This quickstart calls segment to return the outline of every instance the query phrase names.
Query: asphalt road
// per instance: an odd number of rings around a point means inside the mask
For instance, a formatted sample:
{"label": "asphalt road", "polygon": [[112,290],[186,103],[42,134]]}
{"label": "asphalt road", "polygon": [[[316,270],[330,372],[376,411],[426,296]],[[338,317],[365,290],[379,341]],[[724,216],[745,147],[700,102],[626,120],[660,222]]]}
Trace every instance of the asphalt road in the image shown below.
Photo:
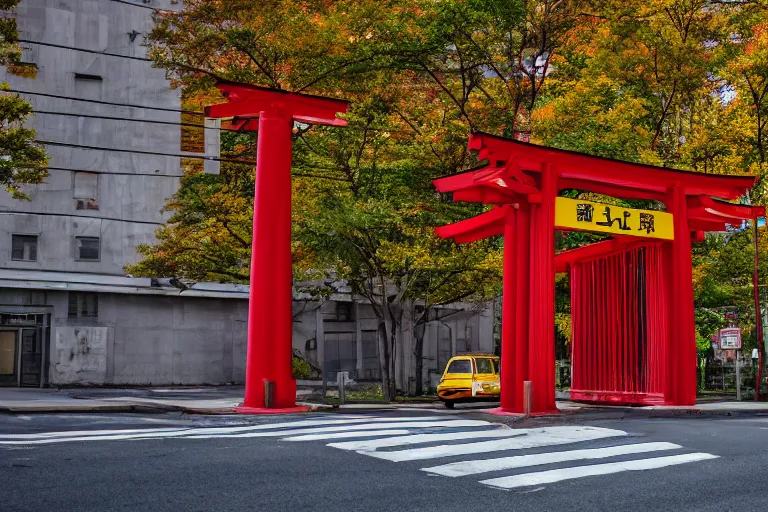
{"label": "asphalt road", "polygon": [[270,512],[329,511],[563,511],[638,511],[642,510],[709,511],[765,511],[768,507],[768,418],[616,419],[578,417],[507,426],[495,424],[497,418],[475,413],[379,412],[354,415],[322,414],[272,417],[151,415],[42,415],[0,416],[0,509],[4,511],[266,511]]}

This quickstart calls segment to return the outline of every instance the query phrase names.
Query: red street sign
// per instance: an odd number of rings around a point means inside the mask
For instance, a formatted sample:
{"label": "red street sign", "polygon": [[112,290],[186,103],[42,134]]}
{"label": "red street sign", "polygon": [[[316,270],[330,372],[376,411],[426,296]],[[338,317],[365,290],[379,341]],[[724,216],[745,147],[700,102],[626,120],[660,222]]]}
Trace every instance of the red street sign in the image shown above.
{"label": "red street sign", "polygon": [[739,350],[742,348],[741,337],[741,328],[725,328],[720,330],[720,346],[721,350]]}

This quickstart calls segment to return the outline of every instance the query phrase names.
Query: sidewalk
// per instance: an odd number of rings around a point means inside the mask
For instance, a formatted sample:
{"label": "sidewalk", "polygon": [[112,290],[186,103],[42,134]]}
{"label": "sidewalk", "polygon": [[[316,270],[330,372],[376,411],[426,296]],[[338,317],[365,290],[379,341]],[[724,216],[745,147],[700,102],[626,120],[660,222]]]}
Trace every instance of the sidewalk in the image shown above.
{"label": "sidewalk", "polygon": [[[193,414],[234,414],[234,408],[242,403],[244,391],[243,386],[223,387],[175,387],[153,388],[48,388],[44,389],[32,388],[0,388],[0,413],[51,413],[74,412],[183,412]],[[301,391],[297,399],[301,401]]]}
{"label": "sidewalk", "polygon": [[[0,413],[11,413],[116,412],[183,412],[191,414],[234,414],[234,408],[241,404],[244,391],[243,386],[223,386],[215,387],[112,388],[45,388],[0,388]],[[768,402],[703,401],[695,406],[655,406],[637,407],[585,404],[560,399],[557,403],[560,413],[571,414],[618,413],[624,416],[641,417],[670,417],[708,415],[718,416],[768,414]],[[311,411],[326,410],[356,411],[371,410],[437,410],[450,413],[440,402],[353,403],[340,406],[333,406],[314,403],[302,403],[302,397],[310,398],[311,391],[299,390],[296,402],[309,406]],[[460,404],[451,413],[483,413],[496,406],[489,404]]]}

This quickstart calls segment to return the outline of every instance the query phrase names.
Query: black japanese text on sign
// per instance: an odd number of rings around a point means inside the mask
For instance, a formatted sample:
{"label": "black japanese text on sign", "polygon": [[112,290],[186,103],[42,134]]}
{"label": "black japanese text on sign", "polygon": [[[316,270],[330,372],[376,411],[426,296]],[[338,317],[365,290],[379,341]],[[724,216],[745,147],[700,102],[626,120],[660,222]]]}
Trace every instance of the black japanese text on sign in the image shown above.
{"label": "black japanese text on sign", "polygon": [[556,210],[555,223],[558,228],[584,230],[650,238],[666,239],[670,240],[674,238],[673,215],[666,212],[629,208],[561,197],[557,197],[556,202]]}

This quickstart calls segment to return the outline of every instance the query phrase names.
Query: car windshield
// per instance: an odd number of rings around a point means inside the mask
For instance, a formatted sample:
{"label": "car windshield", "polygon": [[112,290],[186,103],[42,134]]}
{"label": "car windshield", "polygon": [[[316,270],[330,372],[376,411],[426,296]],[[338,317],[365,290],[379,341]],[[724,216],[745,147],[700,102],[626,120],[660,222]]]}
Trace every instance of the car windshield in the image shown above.
{"label": "car windshield", "polygon": [[476,368],[478,374],[493,374],[494,372],[493,366],[490,359],[486,358],[479,358],[475,360]]}
{"label": "car windshield", "polygon": [[471,363],[469,360],[456,360],[450,363],[448,368],[447,373],[459,374],[463,373],[468,374],[472,374]]}

